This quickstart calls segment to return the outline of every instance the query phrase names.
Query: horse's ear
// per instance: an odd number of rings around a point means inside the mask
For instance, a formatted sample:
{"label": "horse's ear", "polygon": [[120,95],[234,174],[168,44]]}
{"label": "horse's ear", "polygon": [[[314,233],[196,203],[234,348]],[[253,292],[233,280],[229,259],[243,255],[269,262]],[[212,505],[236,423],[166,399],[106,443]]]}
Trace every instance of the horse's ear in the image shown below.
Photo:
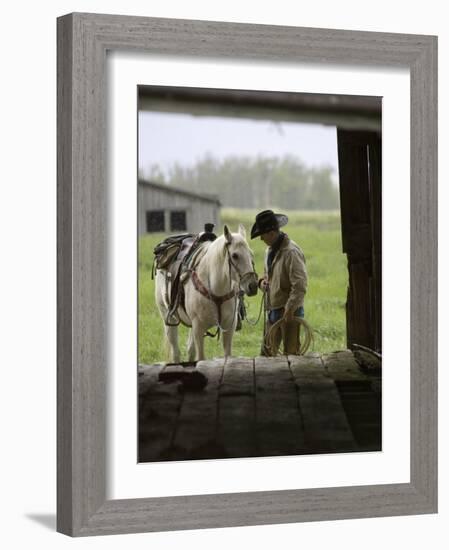
{"label": "horse's ear", "polygon": [[240,235],[245,239],[246,239],[246,230],[243,224],[240,223],[239,226],[238,230]]}
{"label": "horse's ear", "polygon": [[227,225],[224,225],[224,236],[227,243],[230,244],[232,240],[232,235]]}

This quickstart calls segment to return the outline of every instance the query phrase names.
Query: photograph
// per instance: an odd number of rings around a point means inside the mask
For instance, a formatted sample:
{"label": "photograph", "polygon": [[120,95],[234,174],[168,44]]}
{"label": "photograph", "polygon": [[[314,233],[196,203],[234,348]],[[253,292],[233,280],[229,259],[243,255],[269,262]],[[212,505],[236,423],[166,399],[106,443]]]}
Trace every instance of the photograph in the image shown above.
{"label": "photograph", "polygon": [[382,210],[382,97],[139,85],[138,90],[137,228],[138,274],[138,462],[150,462],[283,456],[325,453],[382,451]]}

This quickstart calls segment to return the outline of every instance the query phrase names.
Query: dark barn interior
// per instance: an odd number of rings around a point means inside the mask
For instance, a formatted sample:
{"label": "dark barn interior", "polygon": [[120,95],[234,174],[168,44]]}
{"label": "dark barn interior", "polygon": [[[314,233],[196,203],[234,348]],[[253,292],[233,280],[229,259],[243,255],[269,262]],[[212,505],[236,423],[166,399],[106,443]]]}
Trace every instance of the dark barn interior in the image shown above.
{"label": "dark barn interior", "polygon": [[[205,361],[195,367],[156,365],[141,365],[139,369],[139,461],[177,460],[199,458],[214,458],[381,450],[381,363],[382,341],[381,332],[382,310],[381,260],[382,100],[376,97],[237,90],[222,90],[144,86],[139,88],[139,110],[192,113],[198,116],[214,115],[318,123],[335,126],[337,130],[342,241],[348,267],[348,284],[346,308],[347,350],[325,355],[314,353],[299,357],[294,356],[271,358],[238,358],[224,365],[222,361]],[[205,382],[197,385],[193,376],[203,375]]]}

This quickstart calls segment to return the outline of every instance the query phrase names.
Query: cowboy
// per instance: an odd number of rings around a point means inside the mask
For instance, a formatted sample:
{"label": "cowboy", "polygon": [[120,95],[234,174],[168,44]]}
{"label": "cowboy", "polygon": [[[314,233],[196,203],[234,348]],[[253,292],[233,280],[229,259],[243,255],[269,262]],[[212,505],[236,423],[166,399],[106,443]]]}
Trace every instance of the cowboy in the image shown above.
{"label": "cowboy", "polygon": [[264,341],[262,345],[262,355],[270,355],[270,350],[265,343],[265,337],[271,326],[281,319],[286,322],[284,330],[276,332],[274,345],[277,350],[283,339],[284,353],[289,354],[299,354],[299,335],[298,324],[294,320],[294,316],[304,318],[304,298],[307,287],[307,274],[304,255],[300,247],[279,229],[288,223],[288,217],[283,214],[277,214],[270,210],[264,210],[257,215],[251,231],[251,239],[258,237],[268,246],[265,254],[264,277],[259,280],[259,288],[266,293],[268,314],[267,324],[265,328]]}

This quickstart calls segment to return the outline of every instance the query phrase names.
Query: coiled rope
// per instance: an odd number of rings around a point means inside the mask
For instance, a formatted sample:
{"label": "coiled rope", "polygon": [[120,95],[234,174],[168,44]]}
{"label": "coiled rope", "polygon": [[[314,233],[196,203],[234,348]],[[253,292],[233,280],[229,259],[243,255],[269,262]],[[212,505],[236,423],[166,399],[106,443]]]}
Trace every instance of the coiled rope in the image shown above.
{"label": "coiled rope", "polygon": [[[286,321],[282,318],[269,327],[265,337],[265,346],[271,357],[273,356],[279,355],[279,347],[275,342],[280,340],[277,336],[278,331],[285,332]],[[299,355],[304,355],[307,351],[314,340],[313,335],[313,330],[304,318],[295,317],[288,323],[292,322],[296,323],[301,335],[301,326],[304,330],[304,336],[302,344],[300,338],[300,346],[298,352]]]}

